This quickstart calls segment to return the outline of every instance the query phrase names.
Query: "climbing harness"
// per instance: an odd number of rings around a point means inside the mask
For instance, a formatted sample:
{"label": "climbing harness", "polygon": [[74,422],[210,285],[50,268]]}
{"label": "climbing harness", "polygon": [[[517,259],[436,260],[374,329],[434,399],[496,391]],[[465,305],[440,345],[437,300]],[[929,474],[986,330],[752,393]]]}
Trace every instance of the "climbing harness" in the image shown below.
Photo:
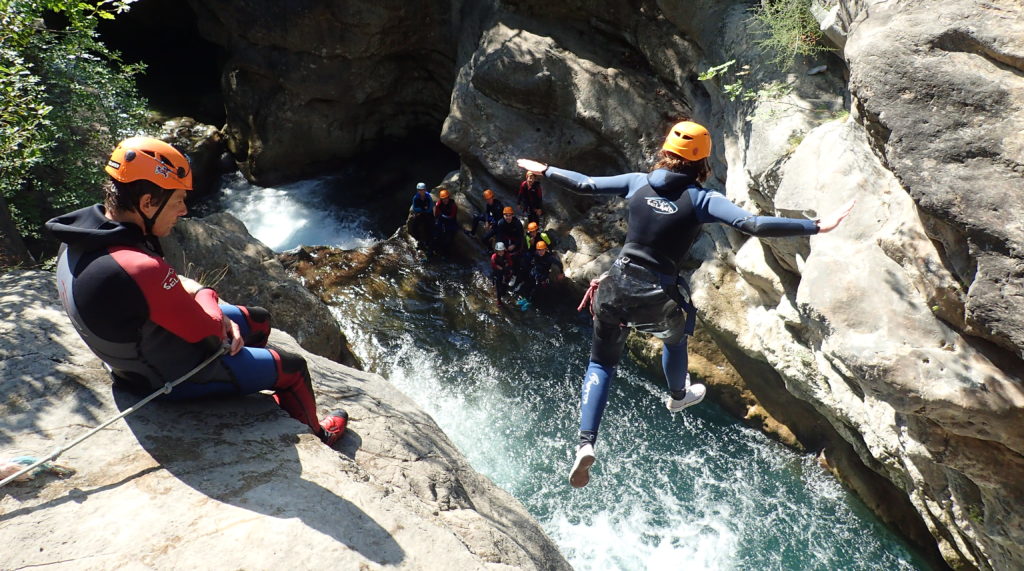
{"label": "climbing harness", "polygon": [[217,351],[195,367],[177,379],[166,384],[156,391],[116,416],[104,422],[69,444],[55,450],[45,457],[0,481],[0,487],[39,467],[57,458],[63,453],[82,442],[113,423],[137,411],[152,400],[163,394],[169,394],[175,386],[187,380],[225,353],[229,346],[221,346]]}
{"label": "climbing harness", "polygon": [[[690,294],[688,286],[683,276],[664,274],[632,262],[629,258],[624,256],[615,260],[615,265],[619,267],[623,274],[658,283],[664,293],[677,304],[686,316],[684,330],[687,337],[694,334],[697,309],[689,300]],[[591,315],[594,316],[593,300],[600,283],[608,274],[607,272],[599,277],[592,280],[576,311],[581,311],[585,308],[589,308]]]}
{"label": "climbing harness", "polygon": [[617,259],[615,263],[621,270],[623,274],[659,284],[666,296],[673,300],[686,315],[684,330],[687,336],[693,336],[695,328],[697,308],[688,300],[691,296],[687,283],[682,276],[662,273],[638,264],[630,260],[627,255]]}

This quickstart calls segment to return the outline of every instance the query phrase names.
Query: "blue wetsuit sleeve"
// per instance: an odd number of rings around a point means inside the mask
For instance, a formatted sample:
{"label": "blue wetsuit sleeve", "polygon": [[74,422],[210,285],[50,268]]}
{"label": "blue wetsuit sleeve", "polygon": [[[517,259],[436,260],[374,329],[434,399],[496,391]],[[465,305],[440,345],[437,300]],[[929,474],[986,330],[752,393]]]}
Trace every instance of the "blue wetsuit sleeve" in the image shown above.
{"label": "blue wetsuit sleeve", "polygon": [[812,220],[779,217],[757,216],[735,205],[719,192],[699,189],[690,189],[697,212],[698,218],[701,222],[719,222],[727,224],[745,233],[758,237],[777,237],[811,235],[818,233],[818,225]]}
{"label": "blue wetsuit sleeve", "polygon": [[609,194],[627,197],[638,188],[646,184],[646,173],[629,173],[620,175],[603,177],[591,177],[576,172],[549,166],[543,174],[550,180],[577,192],[588,194]]}

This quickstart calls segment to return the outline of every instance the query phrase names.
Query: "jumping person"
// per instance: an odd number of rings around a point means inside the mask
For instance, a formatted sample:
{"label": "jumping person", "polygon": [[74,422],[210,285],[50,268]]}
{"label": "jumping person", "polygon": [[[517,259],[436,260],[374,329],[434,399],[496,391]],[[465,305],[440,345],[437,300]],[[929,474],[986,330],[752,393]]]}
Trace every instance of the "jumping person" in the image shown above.
{"label": "jumping person", "polygon": [[665,404],[670,412],[677,412],[703,401],[706,390],[702,384],[688,384],[687,361],[687,336],[693,333],[696,310],[679,289],[688,289],[678,272],[703,223],[724,223],[756,237],[804,236],[831,231],[851,212],[853,201],[819,221],[753,215],[730,202],[723,194],[701,187],[710,174],[711,135],[703,126],[687,121],[676,124],[668,134],[651,173],[633,173],[604,177],[592,177],[521,158],[517,165],[580,193],[616,194],[627,199],[628,225],[625,243],[608,273],[592,283],[585,300],[591,299],[594,319],[591,357],[582,383],[579,443],[569,480],[572,487],[583,487],[590,481],[589,471],[596,459],[594,448],[600,422],[630,326],[663,340],[662,366],[670,390]]}
{"label": "jumping person", "polygon": [[168,143],[146,137],[132,137],[119,143],[104,168],[110,176],[104,202],[51,219],[45,226],[62,242],[57,265],[57,283],[61,301],[74,326],[91,350],[110,367],[114,384],[135,393],[150,393],[188,372],[224,344],[231,345],[228,352],[160,398],[173,400],[273,391],[273,398],[289,415],[304,423],[328,445],[334,445],[344,433],[347,415],[339,409],[319,422],[311,380],[304,358],[265,346],[270,332],[270,314],[262,308],[221,304],[215,291],[181,275],[164,260],[159,238],[168,236],[180,217],[186,214],[185,196],[192,188],[192,173],[188,159]]}

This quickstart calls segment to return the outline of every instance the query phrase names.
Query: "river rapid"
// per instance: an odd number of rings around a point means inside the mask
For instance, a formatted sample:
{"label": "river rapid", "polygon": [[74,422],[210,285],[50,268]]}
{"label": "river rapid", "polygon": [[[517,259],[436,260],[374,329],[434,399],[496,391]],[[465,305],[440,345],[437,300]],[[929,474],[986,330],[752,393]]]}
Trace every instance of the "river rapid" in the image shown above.
{"label": "river rapid", "polygon": [[[808,455],[799,455],[738,422],[709,401],[672,416],[663,407],[664,380],[647,374],[627,357],[622,364],[605,415],[590,486],[574,491],[566,481],[575,448],[580,383],[589,353],[590,318],[575,311],[577,300],[550,298],[525,311],[495,306],[482,259],[480,264],[434,261],[415,267],[385,268],[373,283],[357,284],[332,292],[333,309],[364,367],[385,377],[429,412],[475,467],[524,503],[576,569],[928,569],[926,564]],[[372,210],[335,198],[344,195],[344,179],[325,177],[273,188],[253,187],[236,175],[227,178],[218,205],[241,219],[254,236],[278,252],[302,245],[326,245],[345,249],[366,248],[386,238]]]}

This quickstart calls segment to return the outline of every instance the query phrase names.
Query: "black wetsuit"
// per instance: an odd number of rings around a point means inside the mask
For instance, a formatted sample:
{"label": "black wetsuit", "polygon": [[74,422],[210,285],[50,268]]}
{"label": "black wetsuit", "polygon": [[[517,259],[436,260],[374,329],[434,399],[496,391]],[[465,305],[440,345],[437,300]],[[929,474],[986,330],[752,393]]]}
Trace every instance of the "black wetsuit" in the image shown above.
{"label": "black wetsuit", "polygon": [[[684,393],[687,368],[686,337],[692,327],[694,311],[678,287],[686,287],[678,272],[703,223],[724,223],[746,233],[761,237],[810,235],[818,232],[817,224],[810,220],[757,216],[736,206],[720,193],[702,188],[693,174],[656,170],[651,173],[632,173],[607,177],[593,177],[549,166],[544,174],[551,180],[578,192],[622,195],[628,202],[629,222],[626,239],[618,258],[600,284],[593,299],[594,325],[591,358],[584,378],[581,402],[581,438],[592,442],[596,437],[612,380],[630,327],[652,334],[663,340],[663,367],[670,390],[677,399]],[[689,307],[689,316],[683,309]]]}
{"label": "black wetsuit", "polygon": [[502,219],[503,204],[498,198],[493,198],[489,204],[485,203],[484,211],[479,213],[474,216],[470,233],[475,234],[477,228],[482,222],[492,229],[495,224]]}
{"label": "black wetsuit", "polygon": [[523,250],[524,244],[524,229],[522,223],[517,217],[513,216],[511,220],[507,220],[503,217],[485,237],[485,241],[493,237],[498,242],[502,242],[512,251],[513,255],[517,255]]}
{"label": "black wetsuit", "polygon": [[433,211],[433,200],[429,192],[423,192],[422,197],[418,191],[412,197],[411,211],[408,226],[408,230],[411,236],[417,240],[420,248],[425,248],[432,236],[434,220]]}

